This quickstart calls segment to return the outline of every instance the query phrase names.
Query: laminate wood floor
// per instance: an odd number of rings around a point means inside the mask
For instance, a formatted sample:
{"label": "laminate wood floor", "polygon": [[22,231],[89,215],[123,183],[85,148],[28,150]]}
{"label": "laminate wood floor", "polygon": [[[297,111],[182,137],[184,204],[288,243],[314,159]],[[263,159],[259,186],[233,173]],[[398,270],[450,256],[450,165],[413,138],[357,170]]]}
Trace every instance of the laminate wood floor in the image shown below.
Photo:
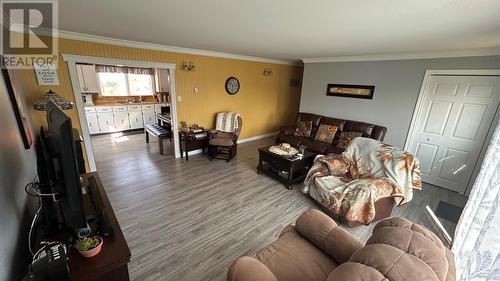
{"label": "laminate wood floor", "polygon": [[[92,137],[98,171],[132,253],[129,269],[131,280],[147,281],[152,280],[224,280],[229,264],[240,256],[253,253],[275,240],[282,228],[296,219],[301,213],[309,208],[318,208],[317,204],[299,191],[300,185],[295,185],[293,190],[288,190],[281,184],[272,179],[255,172],[258,159],[257,148],[272,143],[272,139],[264,139],[239,145],[237,157],[229,163],[221,160],[209,161],[205,155],[193,155],[188,162],[182,159],[175,159],[170,155],[159,155],[158,143],[153,141],[146,145],[143,133],[124,135],[105,135]],[[434,210],[440,200],[463,206],[467,198],[456,193],[432,186],[427,184],[422,191],[417,191],[412,202],[393,211],[393,216],[401,216],[435,229],[425,210],[427,204]],[[364,242],[370,234],[372,225],[346,229]],[[452,235],[455,224],[442,221]],[[171,152],[167,141],[165,146],[167,154]]]}

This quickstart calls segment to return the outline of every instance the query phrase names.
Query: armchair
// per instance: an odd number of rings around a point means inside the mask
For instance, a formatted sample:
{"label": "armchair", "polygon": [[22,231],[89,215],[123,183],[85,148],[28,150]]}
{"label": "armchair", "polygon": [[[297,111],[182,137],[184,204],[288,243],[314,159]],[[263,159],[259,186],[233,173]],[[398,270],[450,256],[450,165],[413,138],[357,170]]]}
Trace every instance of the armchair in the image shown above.
{"label": "armchair", "polygon": [[226,280],[231,281],[338,281],[348,280],[357,281],[377,281],[381,280],[394,281],[409,281],[418,280],[441,281],[456,281],[453,255],[432,232],[425,228],[402,218],[392,218],[381,221],[373,229],[372,235],[365,244],[341,228],[328,216],[317,210],[311,209],[302,214],[297,220],[295,226],[289,225],[282,231],[277,240],[254,255],[241,257],[234,262],[229,268]]}
{"label": "armchair", "polygon": [[208,153],[210,161],[214,159],[224,159],[228,162],[237,155],[237,142],[241,131],[242,123],[242,119],[238,114],[237,119],[238,124],[234,132],[228,132],[220,130],[209,130],[209,138]]}

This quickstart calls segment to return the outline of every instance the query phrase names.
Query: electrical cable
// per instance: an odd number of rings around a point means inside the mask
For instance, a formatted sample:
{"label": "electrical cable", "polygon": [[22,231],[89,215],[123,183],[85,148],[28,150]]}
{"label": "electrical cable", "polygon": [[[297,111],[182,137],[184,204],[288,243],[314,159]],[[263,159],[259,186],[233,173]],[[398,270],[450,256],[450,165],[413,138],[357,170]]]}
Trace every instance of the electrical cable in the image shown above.
{"label": "electrical cable", "polygon": [[[32,240],[33,232],[35,228],[37,222],[40,216],[41,211],[43,207],[43,202],[42,197],[45,196],[49,196],[54,197],[59,193],[50,193],[46,194],[42,193],[39,192],[40,186],[41,184],[35,181],[31,182],[33,183],[28,183],[25,187],[25,192],[29,195],[37,198],[38,200],[38,205],[37,210],[30,226],[30,228],[28,238],[28,247],[30,252],[32,256],[35,256],[34,251],[33,253]],[[29,190],[30,186],[32,190]]]}

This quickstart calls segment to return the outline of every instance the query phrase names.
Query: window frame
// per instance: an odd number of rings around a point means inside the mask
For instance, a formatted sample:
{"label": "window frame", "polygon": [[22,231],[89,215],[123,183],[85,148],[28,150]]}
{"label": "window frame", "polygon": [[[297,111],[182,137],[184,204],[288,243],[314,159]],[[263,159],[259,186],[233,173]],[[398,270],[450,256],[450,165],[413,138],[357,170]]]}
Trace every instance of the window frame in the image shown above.
{"label": "window frame", "polygon": [[[103,87],[102,87],[100,75],[103,74],[112,74],[115,72],[99,72],[98,74],[97,72],[98,85],[100,93],[99,92],[100,96],[105,97],[133,97],[138,96],[142,97],[147,96],[154,96],[155,94],[155,80],[153,75],[149,75],[151,83],[150,84],[151,88],[151,92],[150,94],[142,95],[131,95],[130,87],[129,74],[130,73],[122,73],[116,72],[119,74],[121,74],[125,76],[125,87],[127,94],[128,95],[117,95],[119,96],[111,95],[104,95]],[[141,75],[148,75],[146,74],[138,74]]]}

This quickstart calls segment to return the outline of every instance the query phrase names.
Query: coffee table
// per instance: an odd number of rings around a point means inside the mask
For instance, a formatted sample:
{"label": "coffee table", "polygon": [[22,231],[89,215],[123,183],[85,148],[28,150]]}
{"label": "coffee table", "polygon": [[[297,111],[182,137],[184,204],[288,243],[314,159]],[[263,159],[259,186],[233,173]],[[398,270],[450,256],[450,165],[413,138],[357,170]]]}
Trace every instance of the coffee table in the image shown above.
{"label": "coffee table", "polygon": [[308,151],[304,152],[304,157],[301,159],[292,160],[287,157],[276,154],[269,151],[269,146],[258,148],[259,154],[259,163],[257,167],[257,172],[260,174],[265,174],[276,179],[284,184],[289,190],[295,182],[303,181],[310,167],[313,163],[316,154]]}

